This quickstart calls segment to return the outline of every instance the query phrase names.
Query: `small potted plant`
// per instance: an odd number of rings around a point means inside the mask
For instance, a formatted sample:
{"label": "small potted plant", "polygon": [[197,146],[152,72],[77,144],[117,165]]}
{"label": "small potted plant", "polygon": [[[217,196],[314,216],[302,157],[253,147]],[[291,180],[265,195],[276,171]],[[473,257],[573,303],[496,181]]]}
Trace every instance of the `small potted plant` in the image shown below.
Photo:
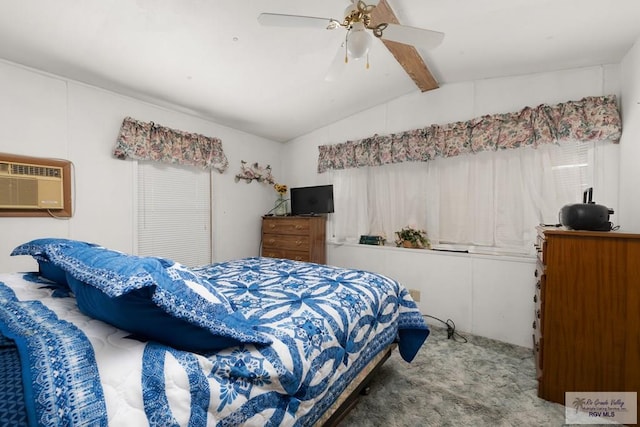
{"label": "small potted plant", "polygon": [[416,248],[430,248],[430,243],[425,230],[417,229],[407,226],[398,231],[395,232],[396,238],[395,243],[397,247]]}

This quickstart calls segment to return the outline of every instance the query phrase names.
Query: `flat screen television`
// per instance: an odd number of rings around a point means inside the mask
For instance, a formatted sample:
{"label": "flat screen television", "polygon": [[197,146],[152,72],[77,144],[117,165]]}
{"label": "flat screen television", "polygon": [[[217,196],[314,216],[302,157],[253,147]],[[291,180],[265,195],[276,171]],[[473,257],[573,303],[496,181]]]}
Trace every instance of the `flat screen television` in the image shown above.
{"label": "flat screen television", "polygon": [[298,187],[290,189],[291,211],[291,215],[314,215],[332,213],[334,212],[333,185],[320,185],[322,186]]}

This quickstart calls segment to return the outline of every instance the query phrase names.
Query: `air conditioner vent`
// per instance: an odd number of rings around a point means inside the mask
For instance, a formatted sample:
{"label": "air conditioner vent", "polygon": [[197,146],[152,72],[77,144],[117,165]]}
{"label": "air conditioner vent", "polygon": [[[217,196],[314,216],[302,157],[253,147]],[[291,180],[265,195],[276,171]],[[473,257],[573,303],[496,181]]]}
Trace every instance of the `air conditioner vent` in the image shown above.
{"label": "air conditioner vent", "polygon": [[0,162],[0,209],[64,209],[63,188],[63,169],[59,167],[15,162]]}
{"label": "air conditioner vent", "polygon": [[62,178],[62,169],[58,167],[52,167],[15,163],[0,163],[0,172],[8,172],[12,175],[40,177],[47,177]]}

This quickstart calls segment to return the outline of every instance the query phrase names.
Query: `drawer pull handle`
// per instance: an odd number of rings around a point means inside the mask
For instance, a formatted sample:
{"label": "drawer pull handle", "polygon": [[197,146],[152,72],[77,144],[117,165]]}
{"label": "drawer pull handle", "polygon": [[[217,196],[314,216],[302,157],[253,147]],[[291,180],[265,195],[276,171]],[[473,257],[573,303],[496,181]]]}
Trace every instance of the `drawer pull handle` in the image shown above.
{"label": "drawer pull handle", "polygon": [[269,224],[269,226],[271,229],[275,229],[276,227],[276,225],[272,223],[273,224]]}
{"label": "drawer pull handle", "polygon": [[271,244],[274,244],[275,243],[275,239],[272,238],[267,241]]}
{"label": "drawer pull handle", "polygon": [[302,245],[302,241],[298,240],[296,242],[297,247],[298,246]]}
{"label": "drawer pull handle", "polygon": [[295,227],[296,230],[298,230],[302,229],[302,226],[300,224],[296,224]]}

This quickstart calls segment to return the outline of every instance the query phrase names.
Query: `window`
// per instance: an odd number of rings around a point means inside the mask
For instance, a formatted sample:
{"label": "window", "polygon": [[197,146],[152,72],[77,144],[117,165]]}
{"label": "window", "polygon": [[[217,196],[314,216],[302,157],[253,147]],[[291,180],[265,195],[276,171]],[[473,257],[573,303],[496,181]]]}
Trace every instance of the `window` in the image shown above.
{"label": "window", "polygon": [[545,144],[535,148],[511,149],[445,158],[440,158],[424,163],[403,163],[372,167],[332,171],[336,211],[333,217],[333,227],[335,240],[356,242],[361,234],[384,235],[390,244],[394,239],[394,232],[406,225],[426,229],[433,245],[456,245],[476,251],[497,251],[515,253],[532,253],[536,224],[557,224],[559,209],[565,204],[581,202],[583,190],[589,187],[604,187],[603,178],[598,181],[593,178],[608,176],[617,181],[617,169],[605,171],[605,166],[610,168],[617,152],[607,149],[615,144],[578,142],[559,145]]}
{"label": "window", "polygon": [[144,256],[158,256],[171,259],[188,266],[206,265],[212,262],[211,225],[211,195],[210,172],[190,167],[164,164],[153,162],[139,161],[138,166],[138,181],[137,196],[138,200],[137,231],[137,254]]}

